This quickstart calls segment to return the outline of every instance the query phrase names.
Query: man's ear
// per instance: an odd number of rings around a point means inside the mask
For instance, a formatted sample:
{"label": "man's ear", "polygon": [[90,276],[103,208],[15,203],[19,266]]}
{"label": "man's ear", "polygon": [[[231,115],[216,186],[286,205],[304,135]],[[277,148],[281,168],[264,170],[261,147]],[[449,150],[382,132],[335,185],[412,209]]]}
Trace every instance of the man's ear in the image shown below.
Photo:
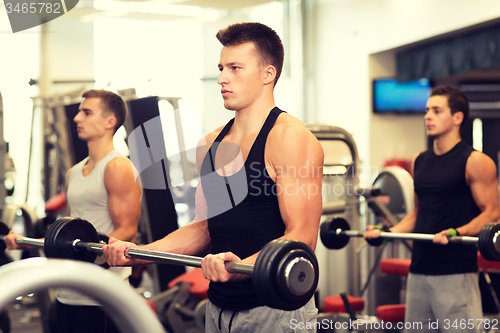
{"label": "man's ear", "polygon": [[459,125],[460,126],[463,121],[464,117],[464,116],[463,112],[459,111],[458,111],[453,114],[453,120],[455,125]]}
{"label": "man's ear", "polygon": [[276,69],[274,66],[270,65],[269,65],[265,67],[264,72],[265,77],[264,78],[264,83],[265,85],[270,84],[274,84],[274,83],[276,76]]}
{"label": "man's ear", "polygon": [[105,127],[108,129],[114,129],[114,128],[116,125],[117,121],[116,117],[112,114],[110,116],[106,117],[105,122]]}

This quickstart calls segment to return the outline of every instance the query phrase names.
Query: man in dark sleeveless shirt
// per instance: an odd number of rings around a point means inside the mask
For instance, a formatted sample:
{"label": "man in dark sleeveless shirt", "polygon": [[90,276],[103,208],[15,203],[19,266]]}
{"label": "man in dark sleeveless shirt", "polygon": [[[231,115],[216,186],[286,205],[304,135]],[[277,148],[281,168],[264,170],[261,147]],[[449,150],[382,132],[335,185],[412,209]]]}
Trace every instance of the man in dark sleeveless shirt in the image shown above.
{"label": "man in dark sleeveless shirt", "polygon": [[[202,261],[203,276],[210,280],[205,332],[314,332],[317,310],[312,301],[296,311],[275,310],[265,306],[254,291],[251,278],[247,275],[233,274],[226,271],[224,261],[230,261],[254,264],[260,250],[268,242],[277,238],[286,238],[300,241],[315,249],[322,210],[321,184],[322,180],[323,151],[318,141],[302,122],[277,108],[274,101],[274,87],[282,71],[284,51],[281,41],[275,31],[260,23],[243,23],[232,25],[218,32],[217,37],[223,46],[218,64],[220,75],[218,80],[225,108],[235,112],[235,117],[224,126],[207,135],[201,142],[197,152],[200,177],[196,194],[196,217],[194,222],[143,248],[190,255],[206,255]],[[126,258],[126,249],[135,244],[111,241],[104,251],[110,266],[142,264],[145,261]]]}
{"label": "man in dark sleeveless shirt", "polygon": [[[390,232],[435,234],[432,242],[413,242],[412,260],[408,282],[405,321],[415,328],[404,332],[479,332],[482,318],[481,298],[478,284],[477,247],[473,245],[467,245],[448,242],[448,237],[456,235],[477,236],[482,227],[487,223],[497,221],[499,214],[499,199],[496,176],[497,172],[494,162],[486,155],[475,150],[461,140],[460,131],[469,116],[469,104],[466,95],[458,89],[447,86],[438,86],[433,89],[427,104],[425,117],[427,134],[434,139],[432,148],[416,156],[413,160],[415,203],[414,209],[394,227],[390,228]],[[378,237],[380,231],[369,227],[365,235],[366,238]]]}

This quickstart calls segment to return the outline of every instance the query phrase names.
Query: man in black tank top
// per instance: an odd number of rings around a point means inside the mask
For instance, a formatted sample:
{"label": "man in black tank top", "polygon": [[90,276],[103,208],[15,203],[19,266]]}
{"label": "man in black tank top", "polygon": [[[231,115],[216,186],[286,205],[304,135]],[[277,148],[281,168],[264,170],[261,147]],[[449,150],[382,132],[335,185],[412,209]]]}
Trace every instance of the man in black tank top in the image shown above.
{"label": "man in black tank top", "polygon": [[[434,139],[432,148],[420,154],[413,159],[413,168],[415,193],[414,197],[415,203],[414,209],[394,227],[390,228],[391,232],[435,234],[433,243],[415,241],[413,245],[412,260],[408,282],[405,321],[413,324],[404,332],[479,332],[482,318],[481,298],[478,285],[477,250],[476,245],[465,245],[448,242],[448,237],[457,235],[476,236],[486,223],[497,221],[499,214],[499,197],[496,177],[497,171],[494,162],[486,155],[475,150],[461,140],[460,131],[469,116],[469,104],[466,95],[458,89],[447,86],[438,86],[433,89],[427,104],[425,117],[427,134]],[[364,237],[369,238],[378,237],[380,231],[369,227]]]}
{"label": "man in black tank top", "polygon": [[[312,299],[303,307],[293,312],[267,308],[257,296],[249,276],[228,273],[223,262],[230,261],[254,264],[260,250],[268,242],[279,237],[301,241],[315,250],[322,207],[323,151],[319,142],[302,122],[277,108],[274,101],[274,87],[282,71],[284,51],[280,38],[271,28],[259,23],[243,23],[232,25],[218,32],[217,37],[223,46],[218,64],[220,75],[218,80],[225,108],[235,112],[235,117],[227,124],[211,133],[201,140],[197,153],[200,179],[196,193],[196,217],[194,221],[160,240],[144,247],[148,249],[192,255],[206,255],[202,261],[203,276],[210,280],[205,332],[311,332],[315,330],[317,310]],[[142,260],[126,258],[125,249],[136,245],[112,240],[104,250],[109,265],[127,265],[144,264]]]}

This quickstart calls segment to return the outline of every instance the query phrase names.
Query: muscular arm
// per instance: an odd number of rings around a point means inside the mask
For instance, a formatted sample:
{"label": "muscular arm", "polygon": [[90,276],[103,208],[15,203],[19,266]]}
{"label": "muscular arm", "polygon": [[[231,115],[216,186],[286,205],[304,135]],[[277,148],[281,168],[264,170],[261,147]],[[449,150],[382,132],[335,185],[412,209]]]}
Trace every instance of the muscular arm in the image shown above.
{"label": "muscular arm", "polygon": [[479,152],[473,152],[467,161],[466,172],[466,178],[470,187],[473,198],[475,202],[481,211],[481,213],[467,224],[457,229],[461,235],[477,236],[484,225],[490,222],[498,221],[499,213],[499,196],[496,175],[497,173],[495,163],[486,155]]}
{"label": "muscular arm", "polygon": [[[316,138],[303,124],[294,122],[291,126],[287,126],[283,128],[277,127],[275,133],[271,132],[269,136],[266,154],[269,158],[272,170],[267,170],[271,177],[275,176],[276,188],[281,216],[285,225],[285,232],[282,238],[300,241],[308,245],[311,249],[315,251],[318,234],[319,224],[322,212],[322,188],[324,153],[321,146]],[[244,263],[254,264],[258,254],[258,252],[250,257],[243,259]]]}
{"label": "muscular arm", "polygon": [[[286,228],[283,238],[297,240],[306,244],[314,251],[316,246],[319,224],[322,213],[322,188],[324,153],[322,147],[312,133],[303,126],[292,126],[282,130],[281,137],[270,145],[270,152],[275,153],[271,158],[271,162],[276,174],[276,182],[280,212]],[[275,144],[279,142],[279,146]]]}
{"label": "muscular arm", "polygon": [[[479,152],[473,152],[468,158],[466,166],[466,179],[475,202],[481,211],[479,215],[466,224],[456,229],[462,236],[477,236],[484,225],[490,222],[496,222],[499,217],[499,196],[496,177],[497,171],[495,164],[487,155]],[[448,242],[447,238],[450,234],[449,230],[444,230],[434,236],[434,242],[444,244]]]}
{"label": "muscular arm", "polygon": [[115,158],[107,164],[104,177],[104,184],[108,193],[108,209],[115,228],[115,230],[108,236],[122,240],[135,242],[141,209],[141,188],[136,184],[131,164],[126,158]]}

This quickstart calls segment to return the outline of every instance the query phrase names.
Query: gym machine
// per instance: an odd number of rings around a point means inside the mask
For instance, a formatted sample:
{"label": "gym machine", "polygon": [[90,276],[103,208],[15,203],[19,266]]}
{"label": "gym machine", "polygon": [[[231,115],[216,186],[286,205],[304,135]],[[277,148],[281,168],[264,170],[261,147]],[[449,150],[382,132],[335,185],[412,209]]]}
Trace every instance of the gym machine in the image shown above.
{"label": "gym machine", "polygon": [[[384,304],[400,304],[400,292],[401,282],[400,278],[381,274],[378,268],[380,260],[386,257],[401,257],[405,258],[410,256],[409,244],[405,244],[403,240],[384,244],[379,240],[375,240],[371,243],[377,247],[366,247],[367,243],[363,238],[347,236],[348,229],[361,229],[339,214],[349,206],[362,204],[370,209],[366,210],[367,224],[375,225],[379,222],[388,227],[398,223],[400,219],[413,209],[413,182],[411,177],[405,170],[398,167],[387,167],[375,176],[370,188],[362,190],[364,200],[354,199],[345,201],[328,203],[323,206],[323,213],[329,217],[321,223],[320,233],[321,243],[325,242],[327,248],[340,248],[352,246],[348,243],[357,240],[361,242],[355,251],[361,256],[362,266],[367,268],[361,273],[363,285],[359,294],[350,294],[365,299],[364,313],[375,314],[378,306]],[[340,313],[319,313],[318,322],[324,321],[340,326],[358,319],[357,329],[361,331],[365,330],[369,331],[376,327],[380,327],[380,321],[377,317],[370,315],[355,315],[353,310],[350,314]],[[332,233],[341,238],[334,239],[329,237]],[[363,247],[367,250],[362,252]],[[342,292],[331,294],[336,295]]]}
{"label": "gym machine", "polygon": [[[370,209],[369,219],[367,224],[375,225],[380,224],[390,227],[396,224],[414,208],[414,196],[413,179],[409,173],[402,168],[394,166],[390,166],[381,169],[379,173],[375,175],[372,181],[372,186],[379,189],[383,195],[376,198],[379,202],[384,201],[378,208],[373,204],[369,202],[368,205]],[[378,306],[385,304],[397,304],[403,302],[405,297],[404,292],[404,282],[400,277],[384,274],[380,272],[379,265],[380,261],[387,258],[411,258],[411,243],[404,240],[399,240],[387,243],[380,247],[368,247],[367,267],[371,267],[372,277],[368,276],[365,283],[367,291],[366,295],[367,303],[366,309],[368,313],[375,313]]]}
{"label": "gym machine", "polygon": [[[349,221],[353,228],[359,228],[360,224],[359,197],[358,192],[360,165],[356,143],[351,135],[341,127],[308,125],[308,128],[318,139],[325,153],[323,172],[323,207],[329,206],[331,210],[323,212],[322,221],[335,216],[340,216]],[[353,241],[344,249],[340,251],[329,251],[318,239],[316,253],[321,268],[319,287],[320,297],[316,300],[321,303],[324,297],[343,292],[356,295],[360,292],[360,260],[356,250],[360,243],[358,240]],[[353,205],[345,203],[356,201]]]}

